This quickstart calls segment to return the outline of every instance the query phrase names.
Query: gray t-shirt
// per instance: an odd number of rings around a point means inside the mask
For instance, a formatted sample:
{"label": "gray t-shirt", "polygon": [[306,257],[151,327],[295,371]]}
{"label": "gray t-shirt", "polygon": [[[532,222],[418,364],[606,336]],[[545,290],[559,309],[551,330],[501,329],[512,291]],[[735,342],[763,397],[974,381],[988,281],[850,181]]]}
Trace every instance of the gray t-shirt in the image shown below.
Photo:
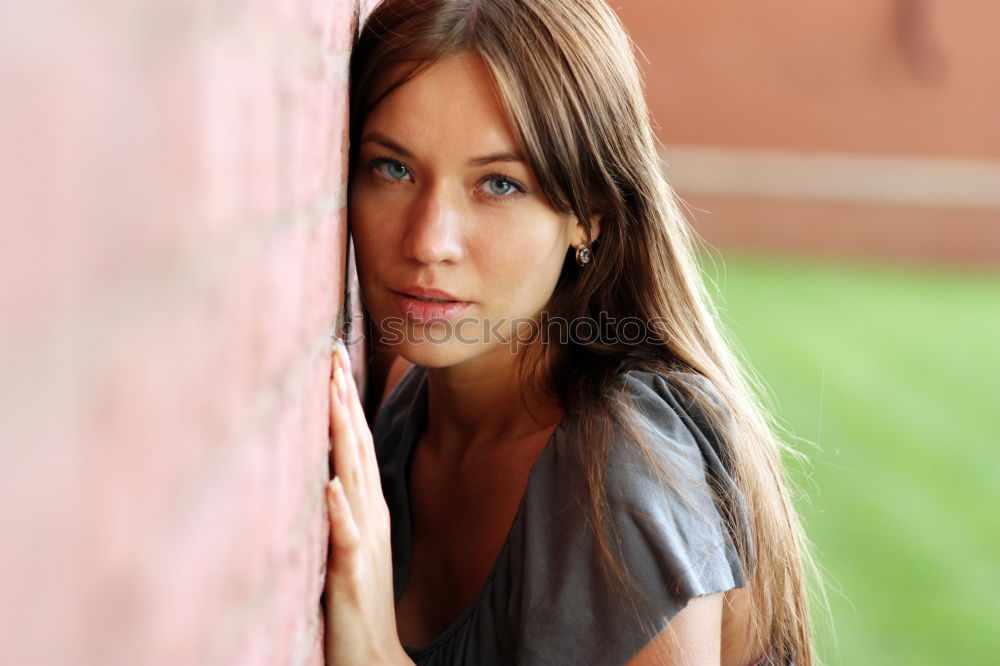
{"label": "gray t-shirt", "polygon": [[[638,410],[636,422],[671,472],[674,484],[665,488],[657,482],[649,463],[616,427],[605,477],[610,519],[619,536],[622,563],[652,603],[628,604],[623,588],[603,575],[597,543],[582,492],[587,483],[572,451],[578,416],[570,412],[557,427],[531,469],[526,490],[496,562],[477,598],[445,632],[425,646],[405,646],[409,656],[420,665],[565,664],[622,665],[643,648],[694,597],[742,587],[746,582],[734,544],[710,490],[710,482],[722,488],[736,516],[745,518],[741,496],[721,460],[717,442],[707,437],[676,385],[680,378],[716,396],[705,378],[681,372],[671,376],[633,369],[624,377],[627,393]],[[413,450],[427,420],[427,370],[415,366],[406,373],[382,407],[375,422],[374,437],[384,494],[390,511],[395,600],[401,599],[409,573],[411,536],[408,477]]]}

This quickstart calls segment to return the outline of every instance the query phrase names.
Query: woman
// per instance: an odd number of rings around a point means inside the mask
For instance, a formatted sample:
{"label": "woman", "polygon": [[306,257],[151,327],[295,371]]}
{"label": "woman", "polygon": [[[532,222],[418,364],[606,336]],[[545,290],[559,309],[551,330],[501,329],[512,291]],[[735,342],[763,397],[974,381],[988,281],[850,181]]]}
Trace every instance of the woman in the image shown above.
{"label": "woman", "polygon": [[691,234],[661,173],[630,41],[603,0],[385,0],[368,19],[352,56],[350,221],[364,301],[376,341],[395,358],[372,436],[342,349],[336,352],[331,411],[336,477],[329,487],[331,543],[327,585],[327,657],[330,664],[408,663],[433,664],[812,664],[813,655],[803,574],[803,539],[781,469],[779,447],[716,326],[695,262]]}

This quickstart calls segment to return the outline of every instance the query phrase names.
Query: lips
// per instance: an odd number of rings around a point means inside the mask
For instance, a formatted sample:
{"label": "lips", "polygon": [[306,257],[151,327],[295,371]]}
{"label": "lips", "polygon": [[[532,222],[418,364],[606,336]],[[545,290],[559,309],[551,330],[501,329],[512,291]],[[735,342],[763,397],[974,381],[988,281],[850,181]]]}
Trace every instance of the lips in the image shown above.
{"label": "lips", "polygon": [[430,324],[437,320],[442,323],[455,317],[471,305],[471,302],[461,300],[449,293],[438,289],[425,288],[412,285],[390,290],[397,305],[407,320],[416,323]]}
{"label": "lips", "polygon": [[465,302],[460,298],[442,290],[431,288],[426,288],[413,285],[403,286],[397,289],[392,289],[397,293],[423,299],[430,299],[457,302]]}

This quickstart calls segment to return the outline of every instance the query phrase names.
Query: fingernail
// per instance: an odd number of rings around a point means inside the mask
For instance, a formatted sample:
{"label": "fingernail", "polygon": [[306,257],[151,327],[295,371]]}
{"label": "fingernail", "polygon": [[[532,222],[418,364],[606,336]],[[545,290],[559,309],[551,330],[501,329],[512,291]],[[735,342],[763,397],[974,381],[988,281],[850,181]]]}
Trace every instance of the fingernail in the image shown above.
{"label": "fingernail", "polygon": [[343,492],[343,488],[338,476],[335,476],[328,486],[329,492],[329,498],[333,506],[338,507],[342,504]]}
{"label": "fingernail", "polygon": [[342,341],[338,340],[337,342],[339,358],[346,373],[350,372],[351,366],[350,355],[348,350]]}
{"label": "fingernail", "polygon": [[343,403],[346,398],[346,386],[342,367],[339,364],[334,371],[334,381],[333,381],[337,398],[339,402]]}

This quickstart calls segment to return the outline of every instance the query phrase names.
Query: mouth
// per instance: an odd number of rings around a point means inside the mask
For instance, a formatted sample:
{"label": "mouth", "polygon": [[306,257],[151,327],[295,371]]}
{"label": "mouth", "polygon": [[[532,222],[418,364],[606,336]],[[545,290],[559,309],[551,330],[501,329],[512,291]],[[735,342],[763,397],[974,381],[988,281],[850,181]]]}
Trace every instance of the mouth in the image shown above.
{"label": "mouth", "polygon": [[414,323],[428,323],[441,322],[452,319],[470,306],[471,302],[460,300],[444,291],[411,287],[406,287],[400,290],[390,289],[397,306],[406,319]]}
{"label": "mouth", "polygon": [[439,299],[423,298],[410,294],[402,293],[403,296],[406,296],[422,302],[431,303],[453,303],[458,301],[449,300],[445,299]]}
{"label": "mouth", "polygon": [[394,293],[424,302],[435,303],[466,303],[468,302],[454,295],[439,289],[421,287],[413,285],[401,287],[397,289],[391,289]]}

